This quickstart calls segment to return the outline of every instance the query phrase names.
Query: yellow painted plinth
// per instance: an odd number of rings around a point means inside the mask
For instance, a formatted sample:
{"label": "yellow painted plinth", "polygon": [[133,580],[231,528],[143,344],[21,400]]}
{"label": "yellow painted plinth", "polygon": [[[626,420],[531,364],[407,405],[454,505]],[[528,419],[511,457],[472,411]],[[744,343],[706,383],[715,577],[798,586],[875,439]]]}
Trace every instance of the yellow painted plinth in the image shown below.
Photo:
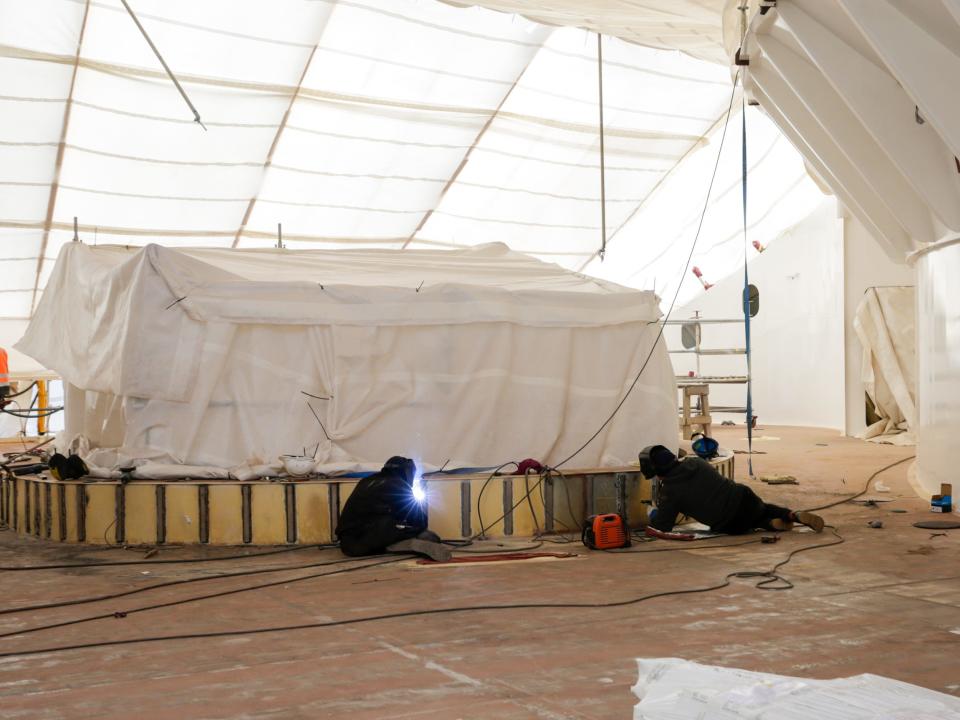
{"label": "yellow painted plinth", "polygon": [[[185,479],[178,481],[58,481],[42,475],[0,479],[0,524],[22,533],[58,542],[143,545],[172,544],[249,545],[324,544],[333,542],[337,519],[358,480],[354,479],[231,481]],[[645,521],[651,486],[636,467],[575,470],[542,481],[539,475],[524,476],[476,474],[432,476],[426,480],[430,529],[444,538],[461,539],[478,535],[482,528],[487,537],[529,537],[537,532],[572,532],[589,514],[622,511],[633,526]],[[733,458],[714,462],[722,474],[733,478]]]}

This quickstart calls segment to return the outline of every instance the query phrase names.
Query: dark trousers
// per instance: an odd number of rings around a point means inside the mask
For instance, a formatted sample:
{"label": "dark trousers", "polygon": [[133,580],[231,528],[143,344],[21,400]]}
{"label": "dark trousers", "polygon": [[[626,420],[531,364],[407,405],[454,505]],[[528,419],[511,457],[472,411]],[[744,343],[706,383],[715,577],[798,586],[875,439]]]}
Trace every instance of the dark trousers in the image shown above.
{"label": "dark trousers", "polygon": [[355,557],[380,554],[385,553],[388,545],[415,537],[421,532],[421,528],[404,526],[398,527],[397,522],[392,516],[381,515],[367,518],[365,524],[361,527],[351,528],[341,531],[339,538],[341,551],[346,555]]}
{"label": "dark trousers", "polygon": [[782,507],[764,502],[749,486],[740,485],[742,497],[738,508],[730,522],[719,528],[712,528],[716,531],[728,534],[744,534],[759,528],[767,530],[775,530],[770,521],[779,519],[785,522],[791,522],[791,511],[787,508]]}

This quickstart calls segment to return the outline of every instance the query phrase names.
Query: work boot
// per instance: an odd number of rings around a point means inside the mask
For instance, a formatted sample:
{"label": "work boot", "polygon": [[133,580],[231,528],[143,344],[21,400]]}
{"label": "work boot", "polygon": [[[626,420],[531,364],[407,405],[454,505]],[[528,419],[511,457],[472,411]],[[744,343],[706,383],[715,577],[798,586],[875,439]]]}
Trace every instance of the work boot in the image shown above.
{"label": "work boot", "polygon": [[423,555],[437,562],[448,562],[452,557],[452,552],[450,548],[437,542],[417,538],[414,538],[390,544],[386,549],[389,552],[395,552],[399,553],[410,552]]}
{"label": "work boot", "polygon": [[818,533],[822,532],[825,525],[825,523],[822,517],[811,512],[805,511],[794,512],[794,515],[796,521],[811,528]]}

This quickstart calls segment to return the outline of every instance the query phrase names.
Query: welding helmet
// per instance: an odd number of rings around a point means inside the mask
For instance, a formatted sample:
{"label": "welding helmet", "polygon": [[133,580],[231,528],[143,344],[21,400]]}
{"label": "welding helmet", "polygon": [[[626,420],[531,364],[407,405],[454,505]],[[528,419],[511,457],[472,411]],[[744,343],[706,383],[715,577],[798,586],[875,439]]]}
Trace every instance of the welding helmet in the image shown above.
{"label": "welding helmet", "polygon": [[649,446],[642,451],[639,456],[641,470],[646,477],[659,476],[670,470],[678,461],[676,455],[666,447],[661,445]]}
{"label": "welding helmet", "polygon": [[[655,445],[644,449],[640,454],[640,460],[641,470],[646,477],[660,476],[675,466],[678,461],[676,455],[663,445]],[[647,470],[643,470],[646,465]]]}
{"label": "welding helmet", "polygon": [[407,485],[412,485],[416,472],[416,466],[413,460],[399,456],[392,456],[386,463],[380,472],[389,473],[401,476]]}

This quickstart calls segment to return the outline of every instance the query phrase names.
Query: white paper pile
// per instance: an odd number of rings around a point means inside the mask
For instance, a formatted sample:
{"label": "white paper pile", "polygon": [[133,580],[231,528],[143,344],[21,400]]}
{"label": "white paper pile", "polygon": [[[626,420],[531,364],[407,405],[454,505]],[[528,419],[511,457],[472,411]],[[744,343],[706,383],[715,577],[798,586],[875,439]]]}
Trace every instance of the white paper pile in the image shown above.
{"label": "white paper pile", "polygon": [[960,720],[960,699],[906,683],[871,674],[828,680],[815,680],[706,665],[675,658],[638,659],[639,679],[633,690],[640,700],[635,707],[634,720],[810,720]]}

